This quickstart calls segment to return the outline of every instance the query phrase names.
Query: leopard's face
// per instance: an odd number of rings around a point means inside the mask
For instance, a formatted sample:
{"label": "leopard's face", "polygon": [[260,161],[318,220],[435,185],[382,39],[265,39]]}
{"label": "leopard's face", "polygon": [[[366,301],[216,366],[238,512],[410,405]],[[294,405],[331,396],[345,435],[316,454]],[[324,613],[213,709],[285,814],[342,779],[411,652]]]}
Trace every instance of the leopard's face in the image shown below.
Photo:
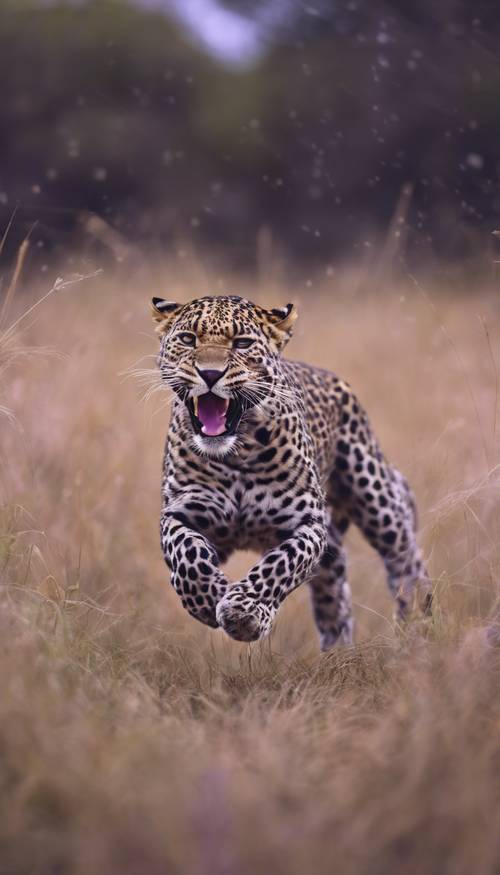
{"label": "leopard's face", "polygon": [[153,313],[161,338],[159,365],[163,380],[176,394],[185,406],[193,444],[202,453],[218,456],[225,455],[235,448],[247,411],[257,408],[272,395],[275,387],[280,352],[291,335],[295,314],[292,304],[280,309],[268,310],[235,296],[197,298],[184,306],[153,298]]}

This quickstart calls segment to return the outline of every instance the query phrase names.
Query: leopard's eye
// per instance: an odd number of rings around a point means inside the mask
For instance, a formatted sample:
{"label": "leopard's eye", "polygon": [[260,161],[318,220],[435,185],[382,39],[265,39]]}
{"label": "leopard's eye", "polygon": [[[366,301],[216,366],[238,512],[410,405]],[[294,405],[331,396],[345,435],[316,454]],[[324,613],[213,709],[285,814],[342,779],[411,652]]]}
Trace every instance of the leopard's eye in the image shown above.
{"label": "leopard's eye", "polygon": [[248,349],[255,341],[250,338],[241,337],[233,339],[233,349]]}
{"label": "leopard's eye", "polygon": [[185,346],[194,347],[196,343],[196,336],[189,332],[184,332],[177,335],[180,342]]}

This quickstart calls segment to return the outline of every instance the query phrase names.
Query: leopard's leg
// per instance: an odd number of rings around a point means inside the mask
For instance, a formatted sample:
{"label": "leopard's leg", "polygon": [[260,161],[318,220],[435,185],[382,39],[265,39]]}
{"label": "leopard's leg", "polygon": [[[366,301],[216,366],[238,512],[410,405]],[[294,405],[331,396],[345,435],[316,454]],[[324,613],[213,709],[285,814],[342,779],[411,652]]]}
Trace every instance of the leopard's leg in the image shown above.
{"label": "leopard's leg", "polygon": [[354,624],[352,613],[351,590],[346,578],[346,558],[340,532],[332,521],[328,528],[328,537],[326,547],[313,578],[309,581],[314,618],[320,637],[320,646],[322,651],[328,650],[337,643],[349,644],[353,643],[353,636]]}
{"label": "leopard's leg", "polygon": [[216,616],[216,605],[225,594],[228,586],[228,581],[219,568],[219,557],[216,549],[205,536],[196,530],[191,511],[185,507],[164,511],[161,520],[161,542],[165,560],[171,572],[171,581],[182,602],[183,607],[196,619],[205,624],[215,628],[219,626]]}
{"label": "leopard's leg", "polygon": [[338,495],[349,515],[384,561],[387,572],[389,589],[396,603],[396,616],[398,620],[403,620],[412,608],[417,587],[423,595],[422,608],[426,614],[431,611],[431,588],[416,536],[416,510],[414,498],[404,477],[387,463],[375,442],[348,442],[342,439],[337,442],[336,464],[330,482],[332,492]]}
{"label": "leopard's leg", "polygon": [[415,498],[404,476],[396,468],[391,468],[392,480],[392,490],[395,495],[394,529],[398,535],[393,545],[389,545],[383,540],[379,546],[375,545],[383,559],[388,575],[388,586],[397,603],[397,618],[403,620],[411,609],[414,599],[414,593],[417,588],[421,609],[426,616],[432,613],[432,587],[423,558],[422,551],[417,542],[418,517]]}
{"label": "leopard's leg", "polygon": [[323,553],[326,543],[325,510],[312,507],[309,514],[302,512],[302,517],[307,517],[307,523],[301,524],[290,536],[266,553],[259,562],[255,564],[244,579],[231,587],[217,606],[216,613],[217,619],[228,635],[240,641],[253,641],[264,637],[270,632],[275,615],[281,603],[294,589],[306,580],[317,565]]}

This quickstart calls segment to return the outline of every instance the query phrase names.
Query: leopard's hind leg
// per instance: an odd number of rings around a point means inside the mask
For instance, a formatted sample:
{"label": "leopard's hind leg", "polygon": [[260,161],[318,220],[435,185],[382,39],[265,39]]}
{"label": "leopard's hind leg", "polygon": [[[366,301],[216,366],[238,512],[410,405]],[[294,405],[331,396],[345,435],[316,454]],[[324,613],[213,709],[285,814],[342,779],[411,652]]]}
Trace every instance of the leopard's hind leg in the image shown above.
{"label": "leopard's hind leg", "polygon": [[389,466],[374,440],[356,441],[349,442],[340,438],[337,443],[336,463],[330,479],[330,490],[333,500],[339,502],[382,558],[386,568],[389,589],[396,603],[396,619],[403,620],[412,608],[417,587],[422,598],[421,605],[424,613],[430,613],[432,597],[430,583],[416,536],[417,523],[415,502],[407,482],[398,470]]}
{"label": "leopard's hind leg", "polygon": [[415,498],[406,479],[396,468],[390,468],[391,490],[395,496],[393,500],[394,514],[393,529],[397,534],[393,549],[386,550],[387,544],[382,540],[382,544],[372,543],[383,558],[387,571],[389,588],[396,600],[398,618],[404,619],[413,604],[415,590],[419,600],[421,609],[425,615],[430,615],[432,610],[432,587],[424,562],[422,552],[417,541],[418,517]]}
{"label": "leopard's hind leg", "polygon": [[320,637],[320,646],[323,651],[330,649],[337,643],[352,644],[354,623],[352,614],[351,593],[346,577],[346,557],[342,543],[341,530],[347,528],[348,519],[339,520],[338,527],[332,519],[328,527],[327,545],[313,577],[309,582],[314,618]]}

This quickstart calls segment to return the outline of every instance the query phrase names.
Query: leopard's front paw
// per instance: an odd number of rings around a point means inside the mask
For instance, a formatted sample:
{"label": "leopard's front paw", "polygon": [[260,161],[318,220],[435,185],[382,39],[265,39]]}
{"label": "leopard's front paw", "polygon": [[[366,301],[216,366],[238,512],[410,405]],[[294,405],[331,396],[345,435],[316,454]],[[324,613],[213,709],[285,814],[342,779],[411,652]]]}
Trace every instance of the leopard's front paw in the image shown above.
{"label": "leopard's front paw", "polygon": [[264,638],[271,630],[275,612],[273,608],[246,595],[243,589],[232,587],[230,591],[217,605],[216,616],[219,624],[229,636],[238,641],[249,642]]}

